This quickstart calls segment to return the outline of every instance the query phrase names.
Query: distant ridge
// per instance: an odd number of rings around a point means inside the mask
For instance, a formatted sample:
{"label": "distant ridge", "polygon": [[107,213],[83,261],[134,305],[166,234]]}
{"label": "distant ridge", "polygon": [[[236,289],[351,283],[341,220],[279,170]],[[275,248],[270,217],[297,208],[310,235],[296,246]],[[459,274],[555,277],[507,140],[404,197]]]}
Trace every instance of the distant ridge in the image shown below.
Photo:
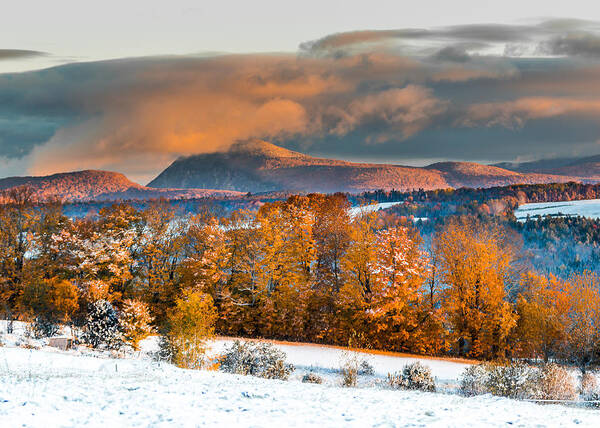
{"label": "distant ridge", "polygon": [[523,173],[535,173],[565,175],[575,177],[584,181],[596,182],[600,181],[600,154],[594,156],[575,158],[565,158],[543,159],[531,162],[515,163],[508,162],[504,163],[496,164],[496,166]]}
{"label": "distant ridge", "polygon": [[131,181],[123,174],[115,172],[95,170],[80,171],[61,173],[44,176],[9,177],[0,180],[0,190],[4,191],[15,188],[25,186],[30,189],[35,199],[42,201],[52,198],[56,198],[66,201],[73,201],[143,199],[153,199],[162,197],[168,199],[184,199],[214,196],[237,196],[238,192],[218,191],[203,189],[157,189],[145,187]]}
{"label": "distant ridge", "polygon": [[562,182],[574,180],[575,178],[551,174],[521,173],[497,167],[467,162],[446,162],[434,164],[423,168],[384,164],[356,163],[315,157],[289,150],[261,140],[236,143],[228,152],[202,154],[179,158],[147,185],[156,188],[206,188],[252,192],[279,191],[324,192],[357,192],[380,189],[389,190],[435,189],[454,187],[486,187],[519,184]]}

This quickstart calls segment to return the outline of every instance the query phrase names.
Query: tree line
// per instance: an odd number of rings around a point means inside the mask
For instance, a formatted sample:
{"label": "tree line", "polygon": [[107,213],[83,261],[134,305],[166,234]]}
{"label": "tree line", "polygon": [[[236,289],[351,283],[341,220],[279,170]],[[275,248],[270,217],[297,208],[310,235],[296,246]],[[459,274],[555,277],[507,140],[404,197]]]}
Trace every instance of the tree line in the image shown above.
{"label": "tree line", "polygon": [[[501,222],[483,221],[474,216],[455,216],[447,219],[425,243],[415,226],[397,215],[370,213],[352,216],[346,195],[298,195],[264,204],[256,212],[238,211],[226,216],[216,216],[207,211],[180,217],[168,203],[157,201],[142,210],[125,203],[102,208],[97,216],[74,219],[65,216],[60,203],[35,204],[24,189],[10,192],[10,203],[0,206],[0,290],[5,316],[47,323],[82,323],[96,301],[107,301],[120,310],[134,307],[161,332],[194,323],[205,316],[213,320],[217,334],[305,341],[438,355],[452,355],[484,359],[521,358],[568,361],[585,369],[597,363],[600,349],[600,295],[597,276],[588,272],[563,279],[541,274],[523,262],[522,240]],[[200,310],[187,312],[186,302],[197,302]]]}

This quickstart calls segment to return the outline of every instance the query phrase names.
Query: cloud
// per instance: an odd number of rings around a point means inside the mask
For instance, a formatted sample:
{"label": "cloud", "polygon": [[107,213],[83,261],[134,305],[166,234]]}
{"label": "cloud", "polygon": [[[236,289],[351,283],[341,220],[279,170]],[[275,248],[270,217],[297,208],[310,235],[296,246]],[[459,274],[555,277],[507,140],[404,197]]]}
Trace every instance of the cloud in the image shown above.
{"label": "cloud", "polygon": [[422,39],[430,36],[430,31],[423,29],[401,29],[399,30],[370,30],[346,32],[329,35],[317,40],[301,43],[299,47],[301,53],[307,55],[339,54],[349,47],[367,44],[375,44],[389,40],[398,39],[396,40],[409,39]]}
{"label": "cloud", "polygon": [[396,137],[406,138],[420,131],[430,124],[436,116],[443,114],[446,110],[447,103],[436,98],[430,89],[419,86],[411,85],[401,89],[392,89],[375,94],[371,94],[355,100],[345,109],[337,107],[330,107],[325,115],[333,125],[330,132],[339,136],[346,135],[362,125],[382,130],[372,134],[369,141],[381,142],[390,139],[390,134]]}
{"label": "cloud", "polygon": [[[375,49],[384,50],[397,50],[404,53],[426,55],[436,52],[433,57],[443,61],[465,62],[468,58],[467,51],[474,51],[487,54],[495,49],[497,56],[502,53],[513,56],[526,55],[589,55],[596,56],[598,51],[597,38],[600,31],[600,24],[593,21],[570,19],[552,19],[526,25],[497,24],[493,23],[448,26],[426,29],[410,28],[382,30],[353,31],[333,34],[319,39],[302,43],[299,49],[304,55],[317,56],[342,56]],[[470,45],[470,49],[463,48]]]}
{"label": "cloud", "polygon": [[471,56],[467,52],[466,50],[456,46],[448,46],[441,49],[434,54],[432,58],[437,61],[451,62],[464,63],[470,60]]}
{"label": "cloud", "polygon": [[10,49],[0,49],[0,60],[7,60],[20,59],[48,55],[43,52],[30,50]]}
{"label": "cloud", "polygon": [[553,55],[580,56],[595,58],[600,58],[600,36],[596,34],[586,33],[571,33],[566,35],[560,36],[541,43],[539,48],[541,52]]}
{"label": "cloud", "polygon": [[522,128],[528,120],[549,118],[569,115],[590,116],[595,117],[600,114],[600,99],[589,100],[543,97],[533,97],[529,98],[522,98],[514,101],[499,103],[484,103],[471,105],[468,109],[464,118],[458,120],[458,125],[469,127],[490,126],[501,126],[511,129]]}
{"label": "cloud", "polygon": [[[131,165],[136,165],[135,174],[145,177],[158,171],[178,156],[226,149],[239,140],[258,138],[279,142],[316,139],[329,135],[341,135],[369,126],[381,126],[381,134],[392,133],[401,139],[424,128],[438,112],[441,104],[430,90],[407,82],[423,81],[427,73],[425,66],[409,59],[381,54],[361,55],[337,59],[325,58],[318,59],[279,54],[275,55],[233,55],[202,58],[188,57],[150,58],[75,64],[34,72],[0,76],[0,117],[20,117],[21,123],[31,123],[32,135],[17,134],[13,120],[0,121],[0,156],[14,156],[15,139],[30,161],[29,173],[40,174],[86,168],[109,169],[132,172]],[[43,124],[55,123],[55,130],[49,134]],[[3,146],[1,136],[14,142]],[[144,172],[139,165],[148,165]]]}

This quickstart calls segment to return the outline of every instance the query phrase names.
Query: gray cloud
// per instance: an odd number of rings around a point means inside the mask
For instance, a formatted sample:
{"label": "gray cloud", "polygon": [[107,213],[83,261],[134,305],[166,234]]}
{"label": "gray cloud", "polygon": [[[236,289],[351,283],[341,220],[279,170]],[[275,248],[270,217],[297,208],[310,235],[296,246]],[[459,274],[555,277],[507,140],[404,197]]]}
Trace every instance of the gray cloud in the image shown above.
{"label": "gray cloud", "polygon": [[471,59],[471,57],[466,50],[460,47],[456,46],[448,46],[441,49],[434,54],[432,58],[437,61],[443,61],[450,62],[465,63]]}
{"label": "gray cloud", "polygon": [[[432,50],[442,52],[440,60],[446,60],[445,49],[465,49],[459,45],[471,44],[471,50],[482,50],[497,45],[501,47],[500,51],[508,55],[518,56],[534,53],[549,55],[581,55],[596,56],[598,51],[597,37],[600,32],[600,24],[596,22],[572,19],[552,19],[529,25],[482,24],[459,25],[426,29],[402,29],[370,31],[357,31],[332,34],[317,40],[307,42],[300,44],[300,50],[304,55],[322,56],[326,55],[337,56],[370,50],[374,48],[386,50],[401,48],[403,52],[411,52],[424,55]],[[440,49],[440,43],[445,45]]]}
{"label": "gray cloud", "polygon": [[0,60],[19,59],[25,58],[43,56],[47,54],[39,51],[28,50],[12,49],[0,49]]}
{"label": "gray cloud", "polygon": [[546,53],[554,55],[581,56],[595,58],[600,58],[600,37],[598,34],[586,33],[572,33],[551,39],[540,44],[540,51]]}

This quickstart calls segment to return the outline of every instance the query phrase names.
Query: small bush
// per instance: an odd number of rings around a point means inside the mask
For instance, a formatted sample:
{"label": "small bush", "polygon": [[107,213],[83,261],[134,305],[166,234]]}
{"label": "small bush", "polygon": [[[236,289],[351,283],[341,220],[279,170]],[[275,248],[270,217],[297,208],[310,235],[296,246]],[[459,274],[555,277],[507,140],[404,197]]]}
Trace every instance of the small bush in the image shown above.
{"label": "small bush", "polygon": [[312,372],[310,372],[305,374],[302,378],[302,382],[305,383],[322,384],[323,380],[320,376]]}
{"label": "small bush", "polygon": [[460,385],[459,390],[462,395],[469,396],[481,395],[488,392],[486,387],[487,373],[486,366],[482,364],[478,364],[476,365],[472,365],[466,368],[461,375],[460,380]]}
{"label": "small bush", "polygon": [[580,392],[581,396],[586,396],[599,390],[598,381],[595,373],[587,372],[582,375],[581,379]]}
{"label": "small bush", "polygon": [[493,364],[486,366],[487,375],[485,384],[487,391],[493,395],[511,398],[524,398],[531,397],[534,392],[535,370],[528,365],[516,362],[518,363],[511,363],[507,365]]}
{"label": "small bush", "polygon": [[112,349],[118,349],[122,344],[121,327],[118,315],[111,303],[105,300],[99,300],[89,305],[88,314],[83,327],[83,333],[82,338],[84,342],[95,348],[103,346]]}
{"label": "small bush", "polygon": [[360,362],[358,372],[359,375],[373,376],[374,374],[374,369],[372,365],[365,359],[364,359]]}
{"label": "small bush", "polygon": [[586,402],[585,405],[586,407],[599,408],[600,408],[600,391],[598,390],[594,392],[592,392],[584,396],[582,396],[582,399]]}
{"label": "small bush", "polygon": [[341,381],[341,385],[347,387],[353,387],[357,385],[358,377],[360,373],[360,369],[361,361],[356,353],[349,351],[343,351],[340,364],[340,373],[342,377]]}
{"label": "small bush", "polygon": [[395,389],[405,389],[435,392],[435,382],[431,372],[430,368],[424,365],[419,362],[415,362],[404,366],[401,373],[388,374],[388,384]]}
{"label": "small bush", "polygon": [[581,381],[580,392],[582,400],[587,401],[586,405],[589,407],[600,408],[600,390],[597,379],[595,373],[586,372],[582,376]]}
{"label": "small bush", "polygon": [[534,379],[534,394],[536,398],[547,400],[575,400],[578,395],[571,376],[567,370],[555,364],[550,363],[542,366],[537,372]]}
{"label": "small bush", "polygon": [[33,322],[29,325],[28,329],[28,333],[37,339],[55,336],[59,329],[59,325],[51,319],[43,316],[39,316],[34,318]]}
{"label": "small bush", "polygon": [[285,362],[286,354],[271,344],[261,342],[257,343],[236,341],[226,348],[223,356],[220,362],[220,370],[225,372],[244,375],[250,375],[270,379],[278,379],[287,380],[294,369],[294,366]]}
{"label": "small bush", "polygon": [[396,373],[388,373],[387,378],[388,383],[391,388],[396,389],[404,389],[404,380],[402,374],[403,373],[394,372]]}
{"label": "small bush", "polygon": [[358,369],[354,366],[348,365],[341,368],[342,380],[342,385],[346,387],[352,387],[356,386],[358,378]]}

